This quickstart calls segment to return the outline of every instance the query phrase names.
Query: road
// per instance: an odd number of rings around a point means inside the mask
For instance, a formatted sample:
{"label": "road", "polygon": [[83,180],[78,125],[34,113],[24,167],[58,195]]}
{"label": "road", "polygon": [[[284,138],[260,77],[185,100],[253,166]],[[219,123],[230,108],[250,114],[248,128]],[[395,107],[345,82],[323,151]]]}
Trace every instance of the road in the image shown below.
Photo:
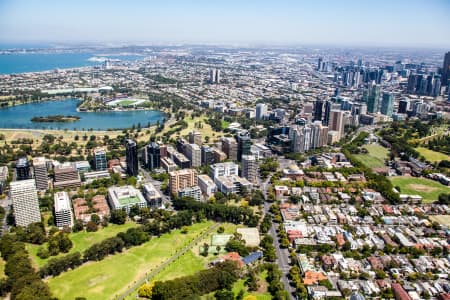
{"label": "road", "polygon": [[194,247],[197,244],[205,238],[212,232],[216,230],[219,227],[220,223],[215,223],[187,245],[178,251],[171,257],[162,264],[152,271],[142,279],[137,282],[126,291],[122,294],[115,298],[115,299],[119,300],[123,300],[131,294],[135,292],[139,287],[145,283],[151,281],[149,280],[159,273],[165,268]]}
{"label": "road", "polygon": [[[290,268],[289,262],[290,262],[288,249],[281,249],[276,229],[276,225],[273,221],[268,233],[271,235],[274,241],[274,245],[276,252],[277,258],[276,263],[279,267],[282,273],[282,281],[284,285],[285,289],[289,294],[291,299],[296,299],[295,294],[295,289],[291,286],[287,275],[288,275]],[[269,184],[271,176],[270,174],[264,182],[260,182],[260,186],[265,198],[267,199],[267,191]],[[269,210],[271,205],[270,203],[266,202],[264,204],[264,214],[270,214]]]}

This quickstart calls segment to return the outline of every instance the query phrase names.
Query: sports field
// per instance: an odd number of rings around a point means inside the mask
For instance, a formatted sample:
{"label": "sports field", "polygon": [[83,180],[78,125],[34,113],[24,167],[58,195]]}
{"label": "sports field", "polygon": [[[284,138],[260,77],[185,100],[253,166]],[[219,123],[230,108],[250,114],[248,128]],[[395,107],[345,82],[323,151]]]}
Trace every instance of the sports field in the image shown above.
{"label": "sports field", "polygon": [[[50,288],[54,296],[60,299],[74,299],[82,296],[88,299],[104,300],[114,298],[114,296],[124,292],[130,285],[144,277],[146,273],[160,265],[174,254],[177,250],[181,248],[213,224],[212,222],[204,222],[190,226],[187,234],[182,234],[179,229],[158,238],[154,238],[148,242],[140,246],[131,248],[122,253],[110,256],[99,262],[90,262],[74,270],[66,272],[57,277],[48,280]],[[171,265],[165,271],[175,276],[175,271],[171,272]],[[191,265],[198,266],[194,260]],[[173,270],[181,269],[174,266]]]}
{"label": "sports field", "polygon": [[109,106],[124,106],[137,105],[142,103],[148,100],[143,99],[131,98],[130,98],[122,98],[124,99],[119,99],[111,101],[106,104]]}
{"label": "sports field", "polygon": [[405,176],[396,176],[394,177],[388,177],[394,186],[399,186],[401,190],[400,193],[402,194],[419,195],[423,197],[423,202],[428,203],[436,201],[440,193],[450,193],[450,187],[442,185],[438,182],[429,179]]}
{"label": "sports field", "polygon": [[[126,224],[120,225],[111,224],[107,227],[100,229],[96,232],[90,232],[82,231],[75,233],[71,233],[69,236],[72,242],[73,242],[73,246],[69,253],[72,253],[77,251],[82,252],[93,244],[101,241],[107,238],[114,236],[120,232],[123,232],[130,228],[138,226],[133,222],[127,222]],[[27,249],[31,257],[34,264],[39,267],[43,266],[49,259],[42,259],[37,256],[37,252],[40,247],[46,247],[48,244],[40,245],[27,244]],[[64,253],[59,255],[65,255]],[[52,257],[58,257],[57,255]]]}
{"label": "sports field", "polygon": [[426,160],[432,162],[439,162],[443,160],[450,160],[450,156],[442,153],[438,152],[422,147],[415,148],[419,153],[421,156],[425,157]]}
{"label": "sports field", "polygon": [[359,154],[355,155],[356,158],[367,167],[370,168],[380,168],[385,166],[385,159],[388,158],[388,150],[385,148],[377,144],[368,144],[370,145],[365,145],[362,147],[368,150],[368,154]]}

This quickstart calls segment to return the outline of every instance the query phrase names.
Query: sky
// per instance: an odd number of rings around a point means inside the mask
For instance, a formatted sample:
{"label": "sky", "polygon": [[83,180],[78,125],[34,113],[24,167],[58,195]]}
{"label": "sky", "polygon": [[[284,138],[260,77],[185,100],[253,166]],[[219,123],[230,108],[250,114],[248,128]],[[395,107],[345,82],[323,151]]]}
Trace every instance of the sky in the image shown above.
{"label": "sky", "polygon": [[69,43],[133,43],[138,44],[179,43],[240,44],[244,45],[261,44],[332,45],[428,47],[450,48],[450,0],[308,0],[274,0],[270,1],[262,0],[146,0],[0,0],[0,43],[29,43],[56,42]]}

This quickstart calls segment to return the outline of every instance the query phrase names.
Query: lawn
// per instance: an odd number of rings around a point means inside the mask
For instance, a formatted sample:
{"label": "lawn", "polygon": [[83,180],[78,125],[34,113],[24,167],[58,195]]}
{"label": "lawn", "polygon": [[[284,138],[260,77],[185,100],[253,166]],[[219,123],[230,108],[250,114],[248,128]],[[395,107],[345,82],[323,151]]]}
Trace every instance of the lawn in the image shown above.
{"label": "lawn", "polygon": [[[158,238],[154,238],[150,241],[140,246],[131,248],[122,253],[110,256],[103,260],[98,262],[90,262],[74,270],[66,272],[57,277],[49,279],[48,283],[53,294],[60,299],[73,299],[79,296],[97,300],[106,299],[110,299],[123,292],[135,282],[143,278],[147,272],[155,268],[171,257],[176,251],[181,248],[213,224],[212,222],[204,222],[191,225],[187,234],[182,234],[179,230],[175,230]],[[173,274],[170,266],[165,271],[168,275]],[[191,264],[196,265],[195,260]]]}
{"label": "lawn", "polygon": [[133,104],[137,102],[134,100],[122,100],[124,101],[117,102],[117,105],[124,106],[128,106]]}
{"label": "lawn", "polygon": [[438,152],[422,147],[415,148],[419,153],[421,156],[425,157],[426,160],[432,162],[439,162],[443,160],[450,160],[450,156],[447,155],[442,153]]}
{"label": "lawn", "polygon": [[385,148],[377,144],[370,144],[368,145],[364,145],[363,148],[367,149],[369,153],[365,154],[359,154],[355,155],[356,158],[363,163],[366,167],[371,168],[380,168],[385,166],[384,160],[388,157],[388,150]]}
{"label": "lawn", "polygon": [[446,226],[450,226],[450,215],[432,215],[428,217],[430,218],[430,220],[434,222],[438,222],[438,223]]}
{"label": "lawn", "polygon": [[[96,232],[88,232],[84,231],[70,234],[70,238],[73,243],[73,247],[70,251],[71,253],[77,251],[82,252],[93,244],[101,241],[107,238],[114,236],[119,232],[123,232],[132,227],[136,227],[138,225],[133,222],[128,222],[128,223],[121,225],[110,224],[109,226],[102,229]],[[45,245],[37,245],[27,244],[27,249],[31,257],[34,264],[39,267],[43,266],[49,259],[42,259],[37,256],[37,252],[39,248]],[[64,253],[59,255],[65,255]]]}
{"label": "lawn", "polygon": [[396,176],[394,177],[388,177],[392,183],[394,187],[399,186],[401,191],[399,192],[402,194],[419,195],[423,197],[423,202],[428,203],[436,201],[440,193],[450,193],[450,188],[430,179],[413,177],[403,176]]}
{"label": "lawn", "polygon": [[[184,121],[186,121],[188,125],[188,127],[180,132],[181,137],[190,134],[188,133],[194,130],[200,132],[204,141],[204,136],[209,136],[211,142],[213,139],[213,134],[220,136],[222,134],[218,133],[214,133],[210,125],[206,123],[206,117],[204,116],[199,116],[201,117],[196,117],[193,119],[189,117],[184,118]],[[202,128],[195,128],[195,124],[199,123],[197,122],[201,122]]]}

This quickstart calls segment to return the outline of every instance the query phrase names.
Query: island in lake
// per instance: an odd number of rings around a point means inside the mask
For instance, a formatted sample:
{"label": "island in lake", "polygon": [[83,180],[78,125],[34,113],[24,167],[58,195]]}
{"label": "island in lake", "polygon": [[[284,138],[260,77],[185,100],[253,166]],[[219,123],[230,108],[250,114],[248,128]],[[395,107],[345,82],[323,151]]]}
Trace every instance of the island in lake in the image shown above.
{"label": "island in lake", "polygon": [[49,116],[39,116],[31,118],[31,121],[34,122],[74,122],[79,120],[81,118],[77,116],[66,115],[68,116],[60,115],[51,115]]}

